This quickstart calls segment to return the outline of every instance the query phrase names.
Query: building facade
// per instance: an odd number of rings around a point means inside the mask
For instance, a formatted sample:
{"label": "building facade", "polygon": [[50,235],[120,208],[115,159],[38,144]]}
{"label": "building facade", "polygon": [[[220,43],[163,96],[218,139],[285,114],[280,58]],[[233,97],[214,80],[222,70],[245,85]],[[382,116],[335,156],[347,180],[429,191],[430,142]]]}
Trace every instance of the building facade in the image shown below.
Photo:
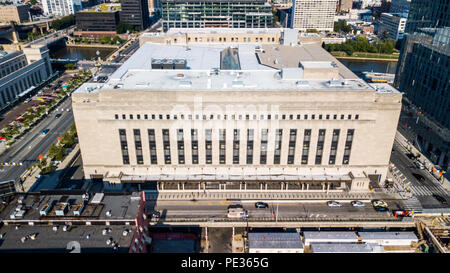
{"label": "building facade", "polygon": [[77,12],[75,17],[76,21],[77,31],[87,31],[116,32],[116,27],[120,20],[119,13],[121,8],[120,4],[116,5],[107,5],[102,5],[96,6],[91,9]]}
{"label": "building facade", "polygon": [[450,149],[449,145],[450,141],[450,64],[450,27],[443,28],[423,28],[412,34],[406,34],[404,40],[399,58],[394,85],[400,90],[405,93],[408,100],[415,105],[424,116],[417,119],[418,126],[412,124],[414,131],[418,136],[417,140],[425,154],[430,156],[430,159],[445,170],[448,170],[450,166]]}
{"label": "building facade", "polygon": [[408,18],[408,21],[405,32],[409,33],[413,33],[421,28],[429,28],[450,27],[450,15],[449,11],[450,7],[450,2],[446,0],[412,0],[410,6],[410,10]]}
{"label": "building facade", "polygon": [[385,37],[390,38],[396,40],[402,39],[404,35],[407,18],[402,15],[404,14],[386,13],[382,13],[380,17],[380,23],[378,29],[378,37],[382,38]]}
{"label": "building facade", "polygon": [[338,0],[337,4],[337,8],[336,11],[339,12],[344,11],[348,11],[352,9],[353,5],[353,0]]}
{"label": "building facade", "polygon": [[8,5],[6,6],[0,5],[0,22],[3,23],[9,23],[13,21],[20,24],[21,23],[27,20],[29,20],[30,15],[29,12],[30,9],[28,5]]}
{"label": "building facade", "polygon": [[121,0],[121,6],[122,10],[120,13],[120,20],[125,23],[129,24],[135,27],[139,30],[143,30],[149,27],[150,21],[149,9],[147,0]]}
{"label": "building facade", "polygon": [[265,0],[174,0],[161,0],[162,8],[163,29],[166,31],[171,28],[211,28],[215,27],[226,28],[271,28],[273,25],[273,18],[272,9],[269,3]]}
{"label": "building facade", "polygon": [[53,72],[50,64],[48,48],[46,46],[32,45],[25,48],[21,51],[4,52],[0,58],[0,109],[2,109],[19,97],[25,95],[26,91],[31,91],[30,88],[34,86],[35,87],[50,77]]}
{"label": "building facade", "polygon": [[392,0],[389,11],[391,13],[409,13],[410,6],[411,2],[411,0]]}
{"label": "building facade", "polygon": [[[73,108],[86,178],[98,178],[117,183],[152,183],[160,190],[217,190],[318,191],[322,192],[367,191],[370,179],[385,180],[401,105],[401,94],[387,85],[368,85],[316,44],[292,45],[254,44],[180,45],[168,44],[163,39],[160,43],[146,42],[104,84],[86,83],[72,94]],[[240,34],[239,40],[243,41],[245,34]]]}
{"label": "building facade", "polygon": [[334,25],[334,18],[336,10],[336,0],[294,0],[293,3],[291,19],[291,27],[303,31],[315,29],[321,31],[333,31]]}
{"label": "building facade", "polygon": [[82,5],[81,0],[42,0],[42,5],[44,10],[44,14],[48,15],[61,16],[65,16],[73,14],[82,9]]}

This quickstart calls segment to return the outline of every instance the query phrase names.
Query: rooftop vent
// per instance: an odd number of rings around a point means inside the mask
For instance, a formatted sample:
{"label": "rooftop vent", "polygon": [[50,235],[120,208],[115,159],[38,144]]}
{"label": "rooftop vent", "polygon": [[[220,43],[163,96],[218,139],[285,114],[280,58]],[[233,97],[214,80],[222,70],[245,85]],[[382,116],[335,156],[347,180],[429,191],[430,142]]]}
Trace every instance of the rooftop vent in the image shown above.
{"label": "rooftop vent", "polygon": [[331,87],[337,87],[346,85],[346,81],[339,80],[333,79],[329,81],[328,80],[328,85]]}
{"label": "rooftop vent", "polygon": [[302,87],[309,86],[309,82],[305,80],[300,80],[302,81],[296,81],[296,86],[298,87]]}
{"label": "rooftop vent", "polygon": [[244,85],[243,81],[235,80],[233,81],[232,82],[232,87],[244,87]]}

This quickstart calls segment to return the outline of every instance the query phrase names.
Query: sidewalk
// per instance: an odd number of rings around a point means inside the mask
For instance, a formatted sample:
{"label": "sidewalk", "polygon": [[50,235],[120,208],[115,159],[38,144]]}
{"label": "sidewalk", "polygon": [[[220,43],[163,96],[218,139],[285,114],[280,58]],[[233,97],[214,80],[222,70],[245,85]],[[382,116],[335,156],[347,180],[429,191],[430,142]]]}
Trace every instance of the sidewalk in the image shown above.
{"label": "sidewalk", "polygon": [[432,168],[436,168],[434,164],[418,150],[412,145],[409,142],[398,130],[395,137],[395,139],[401,146],[415,155],[419,155],[418,160],[423,163],[426,169],[430,174],[432,176],[435,178],[435,182],[439,184],[444,187],[447,191],[450,191],[450,182],[443,175],[441,179],[440,179],[434,174],[432,172]]}
{"label": "sidewalk", "polygon": [[[43,188],[48,189],[53,188],[57,186],[59,182],[59,178],[65,168],[71,165],[79,153],[80,149],[78,143],[74,148],[63,160],[59,165],[55,171],[47,175],[40,176],[39,174],[41,170],[37,167],[34,167],[31,173],[27,176],[25,182],[24,180],[23,185],[24,193],[32,189],[34,191],[38,191]],[[39,182],[39,186],[34,184],[39,180],[39,177],[42,177]]]}
{"label": "sidewalk", "polygon": [[392,199],[392,196],[384,192],[372,192],[350,193],[346,192],[342,193],[333,193],[311,192],[280,192],[276,193],[270,192],[253,191],[243,192],[221,192],[217,191],[211,192],[200,192],[196,191],[192,192],[187,191],[181,192],[166,192],[146,191],[146,199],[149,200],[156,200],[155,199],[167,201],[174,200],[192,200],[194,199],[199,201],[204,200],[219,200],[234,199],[251,201],[250,200],[260,201],[267,200],[273,201],[280,200],[287,200],[318,201],[338,200],[345,201],[359,200],[386,199]]}

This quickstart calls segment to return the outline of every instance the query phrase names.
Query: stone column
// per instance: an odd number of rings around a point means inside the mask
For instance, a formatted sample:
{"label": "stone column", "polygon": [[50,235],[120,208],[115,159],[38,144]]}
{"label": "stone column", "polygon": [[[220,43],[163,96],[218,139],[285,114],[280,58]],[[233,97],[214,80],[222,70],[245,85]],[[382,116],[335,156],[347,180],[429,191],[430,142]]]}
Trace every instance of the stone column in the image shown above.
{"label": "stone column", "polygon": [[306,183],[306,189],[308,192],[309,188],[309,183]]}
{"label": "stone column", "polygon": [[182,185],[182,189],[184,192],[185,188],[185,183],[183,181]]}
{"label": "stone column", "polygon": [[288,182],[285,182],[286,187],[285,188],[286,192],[288,189]]}

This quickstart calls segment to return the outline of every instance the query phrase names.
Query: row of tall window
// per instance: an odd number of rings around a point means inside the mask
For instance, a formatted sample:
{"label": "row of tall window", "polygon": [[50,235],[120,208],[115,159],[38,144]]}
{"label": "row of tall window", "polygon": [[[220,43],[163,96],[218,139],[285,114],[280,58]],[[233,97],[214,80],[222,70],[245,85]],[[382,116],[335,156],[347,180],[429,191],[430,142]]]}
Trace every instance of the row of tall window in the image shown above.
{"label": "row of tall window", "polygon": [[35,72],[31,73],[28,75],[17,80],[12,84],[0,90],[0,106],[6,105],[8,101],[9,102],[13,101],[16,97],[16,96],[32,86],[37,86],[40,82],[41,84],[42,79],[41,75],[39,71]]}
{"label": "row of tall window", "polygon": [[[301,165],[307,165],[311,146],[311,129],[304,129],[303,147],[298,151],[301,156]],[[325,144],[326,129],[319,129],[314,164],[317,165],[322,165],[324,144]],[[296,144],[298,129],[289,129],[289,138],[287,160],[287,164],[294,164]],[[172,164],[169,129],[162,129],[162,140],[163,146],[164,164]],[[233,129],[232,152],[232,160],[233,164],[240,164],[240,138],[241,130]],[[333,129],[330,150],[328,161],[328,165],[335,165],[338,145],[340,133],[341,129]],[[254,152],[254,141],[255,129],[247,129],[246,164],[253,164]],[[268,129],[261,129],[259,164],[267,164]],[[158,158],[156,150],[156,136],[154,128],[147,130],[150,153],[150,164],[158,164]],[[140,129],[133,129],[134,142],[136,153],[136,161],[138,165],[144,164],[141,135]],[[354,129],[347,129],[344,150],[342,161],[343,165],[349,164],[350,157],[354,133]],[[184,133],[183,129],[177,129],[177,142],[178,164],[185,164],[185,146]],[[198,129],[191,129],[191,138],[192,164],[199,164],[199,152]],[[281,153],[283,129],[276,129],[275,134],[274,153],[273,164],[280,164],[281,158]],[[125,129],[119,129],[119,137],[123,160],[123,164],[130,164],[127,139]],[[219,164],[226,164],[226,129],[219,129]],[[212,129],[205,129],[205,160],[206,164],[212,164]]]}
{"label": "row of tall window", "polygon": [[[141,120],[141,119],[148,120],[176,120],[179,118],[183,120],[187,119],[188,120],[273,120],[316,120],[332,120],[342,119],[341,120],[347,119],[349,120],[354,119],[359,120],[359,114],[354,115],[350,114],[344,115],[346,114],[304,114],[302,119],[302,114],[278,115],[279,114],[271,115],[248,115],[250,114],[242,115],[198,115],[200,114],[192,115],[188,115],[180,114],[182,115],[158,114],[159,115],[153,114],[150,115],[146,114],[135,114],[137,115],[131,114],[127,115],[123,113],[120,118],[124,120],[128,118],[132,120],[136,117],[136,119]],[[115,114],[114,118],[119,120],[119,114]]]}

